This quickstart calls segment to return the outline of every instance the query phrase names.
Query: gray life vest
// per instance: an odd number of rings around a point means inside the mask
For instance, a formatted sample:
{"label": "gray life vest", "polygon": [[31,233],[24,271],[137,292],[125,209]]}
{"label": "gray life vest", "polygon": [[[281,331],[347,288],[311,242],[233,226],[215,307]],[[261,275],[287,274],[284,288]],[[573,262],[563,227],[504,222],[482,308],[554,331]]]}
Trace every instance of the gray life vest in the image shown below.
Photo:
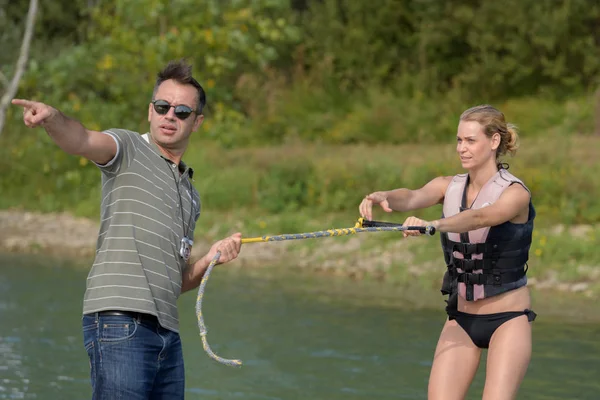
{"label": "gray life vest", "polygon": [[[528,221],[523,224],[515,224],[508,222],[492,227],[486,227],[465,233],[441,233],[441,241],[448,270],[445,275],[442,290],[442,294],[457,294],[469,301],[475,301],[517,288],[526,284],[526,273],[529,250],[531,243],[535,211],[530,200]],[[479,209],[493,204],[509,186],[515,183],[520,184],[529,191],[523,182],[501,167],[498,172],[483,186],[470,208]],[[469,179],[468,173],[454,176],[446,191],[443,206],[443,217],[450,217],[468,209],[466,202],[466,196]]]}

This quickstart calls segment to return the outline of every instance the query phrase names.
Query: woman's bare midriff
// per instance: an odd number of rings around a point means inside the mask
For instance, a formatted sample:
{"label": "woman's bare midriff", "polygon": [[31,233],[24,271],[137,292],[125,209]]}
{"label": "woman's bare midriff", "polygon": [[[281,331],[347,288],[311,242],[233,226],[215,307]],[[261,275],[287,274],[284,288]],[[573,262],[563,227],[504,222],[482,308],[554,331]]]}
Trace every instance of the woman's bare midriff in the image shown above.
{"label": "woman's bare midriff", "polygon": [[496,296],[475,301],[468,301],[460,296],[458,298],[458,311],[471,314],[489,314],[512,311],[522,311],[531,307],[531,301],[529,289],[526,285],[522,287]]}

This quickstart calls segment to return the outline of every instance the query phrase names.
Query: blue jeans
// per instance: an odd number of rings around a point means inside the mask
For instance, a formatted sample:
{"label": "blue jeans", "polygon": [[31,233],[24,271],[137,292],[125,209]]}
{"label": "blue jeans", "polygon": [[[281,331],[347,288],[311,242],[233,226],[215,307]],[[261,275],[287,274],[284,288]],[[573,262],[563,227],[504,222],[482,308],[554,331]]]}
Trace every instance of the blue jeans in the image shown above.
{"label": "blue jeans", "polygon": [[93,400],[123,399],[130,400],[177,400],[184,399],[185,380],[182,348],[179,334],[161,327],[156,319],[148,318],[136,318],[128,316],[109,316],[96,313],[82,316],[84,344],[90,360]]}

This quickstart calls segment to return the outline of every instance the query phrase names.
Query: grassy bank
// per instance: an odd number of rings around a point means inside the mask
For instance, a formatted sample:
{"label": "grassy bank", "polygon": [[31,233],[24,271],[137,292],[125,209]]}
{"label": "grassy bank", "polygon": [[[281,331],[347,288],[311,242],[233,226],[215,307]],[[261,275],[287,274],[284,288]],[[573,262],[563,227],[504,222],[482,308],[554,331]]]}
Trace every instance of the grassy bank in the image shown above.
{"label": "grassy bank", "polygon": [[[245,237],[269,234],[301,232],[353,226],[358,216],[357,207],[362,197],[371,191],[399,187],[418,187],[434,176],[461,172],[454,153],[453,141],[450,137],[447,144],[385,146],[292,144],[276,147],[226,150],[214,144],[196,141],[190,150],[186,160],[196,168],[196,184],[203,197],[203,212],[195,239],[200,243],[208,243],[234,231],[241,231]],[[600,190],[597,159],[598,137],[572,135],[568,138],[558,132],[549,132],[545,137],[523,138],[518,156],[509,160],[511,171],[523,179],[531,189],[537,211],[536,228],[529,266],[532,286],[539,288],[574,293],[580,296],[595,298],[600,295],[600,254],[597,250],[597,239],[600,235],[600,204],[597,200]],[[251,245],[257,257],[264,252],[275,252],[274,256],[259,259],[262,265],[283,265],[317,273],[340,275],[362,280],[384,281],[394,285],[415,287],[432,292],[437,291],[444,266],[437,238],[411,238],[403,241],[396,233],[372,233],[346,237]],[[2,174],[3,184],[22,173],[28,176],[4,191],[0,201],[1,208],[27,209],[48,212],[65,210],[76,215],[97,219],[99,198],[98,170],[72,157],[68,162],[81,163],[76,172],[59,176],[46,172],[45,164],[52,162],[33,146],[19,149],[23,155],[13,154],[13,159],[29,154],[27,162],[10,164],[14,176]],[[378,211],[375,218],[401,222],[410,214],[404,213],[387,214]],[[426,219],[437,218],[441,212],[440,206],[414,213]]]}
{"label": "grassy bank", "polygon": [[[195,184],[202,196],[204,210],[207,214],[240,212],[251,220],[275,218],[281,225],[273,227],[302,229],[306,225],[305,218],[295,218],[299,210],[315,216],[335,214],[355,215],[358,204],[364,195],[373,191],[399,187],[418,188],[437,175],[462,173],[454,151],[454,140],[451,135],[446,143],[398,145],[323,145],[297,142],[275,147],[224,149],[209,142],[195,141],[184,159],[195,168]],[[548,132],[543,136],[522,138],[520,151],[514,159],[507,158],[511,172],[523,179],[532,192],[538,213],[537,226],[592,224],[600,223],[600,178],[597,173],[597,155],[600,138],[592,136],[567,135],[563,132]],[[20,136],[18,145],[0,148],[0,161],[3,173],[0,177],[0,208],[15,207],[45,212],[68,211],[76,215],[94,218],[98,213],[100,187],[98,169],[86,160],[66,155],[51,144],[39,130]],[[418,214],[429,218],[439,215],[439,209]],[[405,216],[395,215],[398,220]]]}

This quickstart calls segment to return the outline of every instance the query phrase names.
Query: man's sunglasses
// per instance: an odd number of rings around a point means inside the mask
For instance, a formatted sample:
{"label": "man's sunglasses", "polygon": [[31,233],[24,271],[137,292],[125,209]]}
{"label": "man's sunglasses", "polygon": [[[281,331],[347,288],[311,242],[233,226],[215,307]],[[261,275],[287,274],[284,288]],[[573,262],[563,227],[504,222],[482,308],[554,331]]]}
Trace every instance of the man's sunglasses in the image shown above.
{"label": "man's sunglasses", "polygon": [[156,112],[161,115],[164,115],[168,113],[171,107],[175,108],[174,109],[174,113],[177,118],[181,120],[186,120],[194,111],[189,107],[185,105],[180,105],[174,106],[164,100],[153,100],[152,103]]}

